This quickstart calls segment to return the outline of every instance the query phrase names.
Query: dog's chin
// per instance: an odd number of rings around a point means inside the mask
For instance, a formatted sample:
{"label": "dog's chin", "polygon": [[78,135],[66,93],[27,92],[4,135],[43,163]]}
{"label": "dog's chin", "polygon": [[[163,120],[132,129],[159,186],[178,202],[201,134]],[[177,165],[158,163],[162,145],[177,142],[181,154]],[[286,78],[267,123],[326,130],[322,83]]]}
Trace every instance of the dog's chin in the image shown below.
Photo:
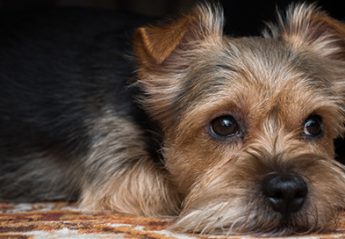
{"label": "dog's chin", "polygon": [[235,184],[228,180],[224,180],[219,173],[217,178],[208,181],[207,186],[203,183],[197,184],[188,196],[184,203],[182,212],[172,227],[172,229],[184,232],[188,232],[206,234],[220,234],[224,235],[250,233],[250,234],[271,235],[279,236],[293,234],[304,234],[312,232],[319,232],[336,226],[336,221],[339,210],[345,208],[345,199],[344,166],[341,165],[334,161],[321,160],[313,164],[313,169],[305,168],[305,172],[311,170],[315,172],[322,170],[323,175],[327,175],[327,178],[320,178],[315,174],[309,173],[308,178],[309,193],[302,207],[299,211],[284,215],[273,210],[260,190],[257,184],[248,180],[244,183]]}
{"label": "dog's chin", "polygon": [[307,206],[307,208],[296,213],[284,216],[263,205],[252,204],[244,205],[243,200],[239,199],[232,199],[227,202],[217,202],[208,204],[203,207],[190,209],[183,212],[180,218],[172,225],[171,229],[191,233],[209,234],[220,235],[249,234],[264,236],[285,236],[293,234],[306,234],[312,232],[318,232],[330,227],[330,222],[334,222],[336,212],[335,208],[329,208],[327,215],[321,215],[319,210],[313,209],[314,205]]}

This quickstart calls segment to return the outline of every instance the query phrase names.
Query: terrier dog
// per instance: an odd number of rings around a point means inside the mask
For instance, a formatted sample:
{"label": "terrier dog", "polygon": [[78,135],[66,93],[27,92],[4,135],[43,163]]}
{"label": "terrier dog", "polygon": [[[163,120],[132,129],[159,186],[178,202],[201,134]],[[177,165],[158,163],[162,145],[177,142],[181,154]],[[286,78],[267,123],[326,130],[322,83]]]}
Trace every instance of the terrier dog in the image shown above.
{"label": "terrier dog", "polygon": [[[283,234],[321,230],[330,226],[336,217],[338,210],[345,207],[345,168],[335,160],[333,140],[343,134],[344,127],[345,85],[345,25],[313,6],[302,4],[291,6],[284,15],[279,15],[277,24],[270,24],[260,37],[233,38],[222,34],[224,20],[221,8],[201,3],[189,13],[164,24],[136,28],[132,47],[125,48],[126,44],[120,19],[115,27],[108,21],[111,14],[98,14],[92,19],[90,11],[86,20],[76,11],[59,18],[48,12],[43,20],[33,15],[12,18],[11,25],[1,19],[0,84],[0,195],[3,200],[54,200],[79,198],[81,207],[90,210],[111,210],[115,212],[151,216],[173,215],[177,217],[172,229],[184,232],[219,233],[264,233]],[[133,28],[137,24],[132,18]]]}

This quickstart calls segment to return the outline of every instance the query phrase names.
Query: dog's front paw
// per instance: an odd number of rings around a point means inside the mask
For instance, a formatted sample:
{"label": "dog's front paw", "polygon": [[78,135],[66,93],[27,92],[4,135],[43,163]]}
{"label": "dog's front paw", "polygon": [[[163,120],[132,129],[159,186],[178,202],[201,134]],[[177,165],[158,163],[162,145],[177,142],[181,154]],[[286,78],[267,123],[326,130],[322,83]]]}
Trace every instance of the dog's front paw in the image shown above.
{"label": "dog's front paw", "polygon": [[[82,193],[80,204],[81,208],[94,211],[101,210],[110,210],[116,212],[134,215],[152,216],[173,215],[177,215],[179,208],[179,199],[175,191],[166,177],[163,172],[156,168],[156,165],[150,161],[143,161],[145,160],[136,163],[122,172],[112,176],[104,183],[94,182],[94,184],[85,186]],[[101,178],[105,178],[103,174]]]}

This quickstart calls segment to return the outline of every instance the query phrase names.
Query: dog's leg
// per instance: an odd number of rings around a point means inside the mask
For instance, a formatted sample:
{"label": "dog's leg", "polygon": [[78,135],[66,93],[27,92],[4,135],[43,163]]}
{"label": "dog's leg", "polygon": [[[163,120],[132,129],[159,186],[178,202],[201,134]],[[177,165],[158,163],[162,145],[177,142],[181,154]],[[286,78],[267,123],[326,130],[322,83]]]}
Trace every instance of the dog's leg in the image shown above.
{"label": "dog's leg", "polygon": [[108,209],[113,211],[138,215],[172,215],[178,211],[179,201],[177,196],[167,177],[167,173],[162,169],[150,158],[145,146],[141,131],[135,124],[128,120],[111,117],[104,117],[99,122],[95,130],[95,141],[91,149],[90,154],[84,165],[85,169],[85,177],[82,181],[81,207],[88,210]]}

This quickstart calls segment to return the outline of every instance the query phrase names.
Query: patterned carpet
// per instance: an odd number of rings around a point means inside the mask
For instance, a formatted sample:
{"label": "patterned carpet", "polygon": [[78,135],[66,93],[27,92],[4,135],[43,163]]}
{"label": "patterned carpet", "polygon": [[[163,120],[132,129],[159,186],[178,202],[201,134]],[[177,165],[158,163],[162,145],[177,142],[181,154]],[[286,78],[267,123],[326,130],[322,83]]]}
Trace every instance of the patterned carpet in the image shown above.
{"label": "patterned carpet", "polygon": [[[163,239],[220,238],[225,238],[220,236],[206,236],[182,234],[172,232],[167,229],[171,220],[165,219],[134,217],[107,213],[89,214],[84,212],[78,211],[74,205],[63,203],[46,203],[24,204],[14,204],[0,203],[0,238],[21,239],[29,238],[38,239],[54,239],[58,238],[85,239],[125,238],[129,239],[133,238],[148,239]],[[337,228],[325,234],[305,236],[301,237],[310,239],[323,238],[345,238],[345,212],[344,216],[339,218]],[[247,236],[232,236],[231,239],[240,238],[251,238]]]}

